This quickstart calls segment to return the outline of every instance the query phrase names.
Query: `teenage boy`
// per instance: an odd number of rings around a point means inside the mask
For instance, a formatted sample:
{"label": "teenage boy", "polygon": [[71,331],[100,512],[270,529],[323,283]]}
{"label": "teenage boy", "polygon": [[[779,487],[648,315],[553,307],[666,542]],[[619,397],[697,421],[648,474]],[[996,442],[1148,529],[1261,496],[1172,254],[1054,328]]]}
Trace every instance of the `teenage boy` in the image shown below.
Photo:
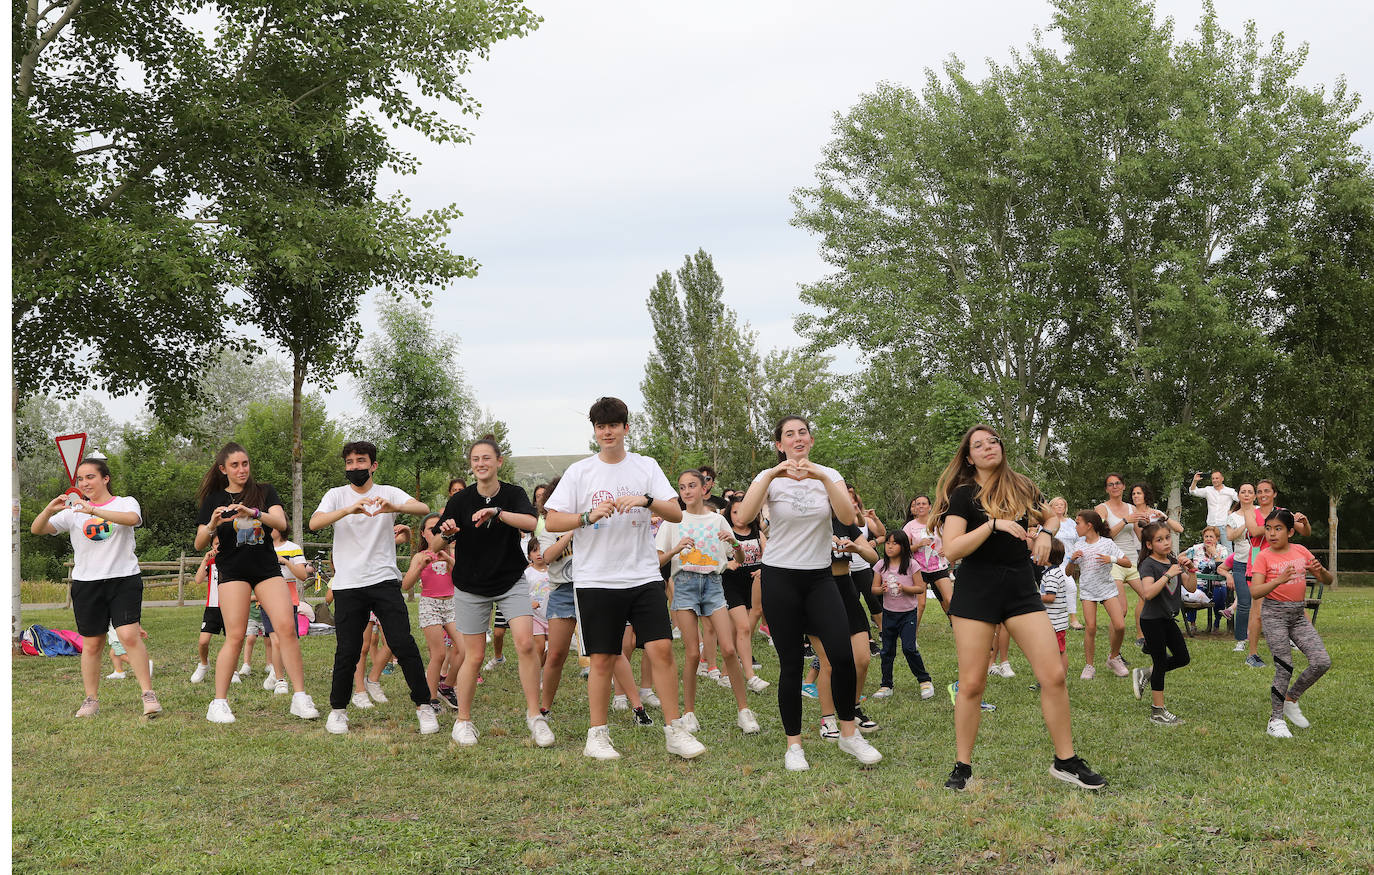
{"label": "teenage boy", "polygon": [[326,721],[326,730],[337,735],[348,732],[347,706],[350,701],[355,670],[361,654],[363,633],[371,613],[376,615],[390,647],[399,662],[415,705],[422,735],[438,732],[437,718],[430,704],[429,688],[419,650],[411,635],[409,614],[401,592],[401,576],[396,559],[394,528],[396,514],[423,516],[429,507],[396,488],[375,483],[372,478],[377,466],[377,447],[366,441],[345,443],[341,452],[349,485],[334,488],[326,493],[308,523],[312,532],[334,525],[333,559],[336,573],[332,581],[336,627],[336,650],[330,695],[331,712]]}
{"label": "teenage boy", "polygon": [[704,483],[704,494],[703,499],[706,506],[717,512],[723,511],[726,505],[726,501],[721,495],[712,494],[716,485],[717,474],[715,469],[709,465],[705,465],[698,468]]}
{"label": "teenage boy", "polygon": [[547,532],[574,531],[573,552],[575,557],[574,592],[583,648],[591,659],[588,687],[590,722],[584,755],[606,761],[620,757],[611,744],[607,724],[613,669],[621,652],[624,629],[629,622],[649,661],[662,708],[667,751],[690,760],[706,750],[683,725],[678,705],[678,674],[672,647],[672,630],[655,546],[651,514],[673,523],[683,520],[676,493],[656,461],[625,450],[629,410],[622,400],[603,396],[591,406],[589,416],[600,452],[570,466],[545,504]]}

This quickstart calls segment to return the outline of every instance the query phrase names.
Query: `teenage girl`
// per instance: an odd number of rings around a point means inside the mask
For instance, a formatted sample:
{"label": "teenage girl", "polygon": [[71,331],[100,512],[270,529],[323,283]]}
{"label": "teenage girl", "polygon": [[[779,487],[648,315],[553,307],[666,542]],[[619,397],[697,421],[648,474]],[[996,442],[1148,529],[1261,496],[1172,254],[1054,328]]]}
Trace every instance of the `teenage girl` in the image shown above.
{"label": "teenage girl", "polygon": [[[1304,546],[1289,542],[1297,530],[1296,514],[1284,509],[1272,510],[1264,523],[1268,548],[1260,552],[1253,564],[1250,589],[1252,596],[1264,598],[1261,614],[1264,634],[1275,663],[1275,676],[1271,691],[1271,711],[1266,733],[1275,738],[1291,738],[1286,720],[1303,729],[1311,724],[1298,706],[1298,700],[1332,665],[1322,640],[1305,614],[1306,574],[1313,574],[1326,585],[1332,585],[1334,577]],[[1308,658],[1308,666],[1294,682],[1291,651],[1295,646]]]}
{"label": "teenage girl", "polygon": [[1124,604],[1110,570],[1114,566],[1127,567],[1132,564],[1109,534],[1107,523],[1096,511],[1082,510],[1076,516],[1076,532],[1079,539],[1071,557],[1079,570],[1079,598],[1083,605],[1085,666],[1079,679],[1088,680],[1095,678],[1095,646],[1099,604],[1107,610],[1109,621],[1109,665],[1118,676],[1125,676],[1127,672],[1120,658],[1120,649],[1124,639]]}
{"label": "teenage girl", "polygon": [[808,421],[799,416],[786,416],[777,422],[773,435],[780,462],[757,475],[746,494],[740,513],[748,520],[757,516],[766,499],[770,508],[768,553],[762,559],[762,602],[780,662],[778,689],[779,708],[786,739],[785,767],[790,771],[810,768],[801,745],[802,710],[801,695],[803,640],[807,630],[818,636],[831,659],[831,680],[840,732],[839,748],[867,765],[878,762],[882,757],[855,728],[856,675],[843,602],[830,569],[832,512],[842,523],[853,524],[855,511],[839,472],[809,460],[814,441]]}
{"label": "teenage girl", "polygon": [[1171,528],[1163,523],[1150,523],[1140,532],[1144,546],[1138,559],[1140,579],[1131,582],[1143,604],[1140,622],[1154,666],[1135,669],[1132,673],[1134,696],[1140,699],[1147,682],[1152,692],[1151,722],[1161,725],[1177,725],[1183,721],[1165,708],[1163,692],[1165,673],[1187,665],[1190,659],[1184,636],[1174,618],[1181,608],[1183,589],[1193,593],[1197,587],[1195,569],[1191,558],[1173,556]]}
{"label": "teenage girl", "polygon": [[[873,655],[869,642],[869,620],[850,572],[854,559],[858,558],[870,565],[878,561],[877,553],[857,525],[845,525],[832,516],[832,560],[831,571],[845,608],[856,675],[854,723],[863,733],[878,730],[878,724],[862,711],[859,703]],[[814,635],[809,639],[817,658],[813,663],[817,670],[815,683],[822,708],[820,737],[833,741],[840,737],[830,682],[831,672],[828,656],[822,641]]]}
{"label": "teenage girl", "polygon": [[225,641],[216,660],[215,696],[206,712],[209,722],[232,723],[235,719],[226,698],[246,632],[251,593],[255,595],[280,635],[274,653],[275,668],[285,672],[295,690],[289,712],[303,719],[316,719],[320,715],[304,686],[301,652],[287,582],[282,578],[277,557],[266,529],[287,530],[287,517],[274,487],[253,481],[250,459],[242,446],[230,442],[220,450],[197,492],[200,503],[195,549],[204,551],[212,541],[218,540],[219,600],[225,627]]}
{"label": "teenage girl", "polygon": [[[1089,789],[1100,789],[1107,782],[1074,752],[1067,687],[1056,638],[1037,587],[1032,563],[1046,564],[1058,521],[1032,480],[1009,467],[1000,438],[991,427],[979,424],[969,429],[938,481],[935,516],[949,561],[963,561],[950,607],[960,675],[955,708],[956,761],[945,787],[963,791],[972,773],[971,760],[981,715],[980,698],[985,687],[993,632],[1001,622],[1027,658],[1039,684],[1042,714],[1056,751],[1050,771],[1055,778]],[[1032,520],[1042,526],[1033,540],[1026,533]]]}
{"label": "teenage girl", "polygon": [[754,610],[756,603],[753,592],[757,586],[766,539],[761,532],[757,517],[745,520],[740,507],[743,496],[736,494],[727,500],[725,512],[743,557],[739,562],[732,558],[722,576],[722,583],[730,617],[734,630],[736,650],[746,675],[746,684],[751,691],[760,692],[769,686],[769,682],[756,674],[753,664],[752,636],[758,617]]}
{"label": "teenage girl", "polygon": [[78,464],[74,484],[80,495],[64,494],[53,499],[36,516],[30,528],[33,535],[67,533],[73,548],[74,562],[70,592],[78,632],[83,638],[80,664],[85,697],[74,716],[89,717],[98,713],[98,690],[107,633],[112,624],[126,651],[142,691],[143,714],[152,719],[163,711],[151,686],[151,672],[147,651],[140,634],[143,583],[135,549],[134,528],[142,524],[141,508],[136,498],[114,496],[110,490],[111,474],[106,462],[100,458],[87,458]]}

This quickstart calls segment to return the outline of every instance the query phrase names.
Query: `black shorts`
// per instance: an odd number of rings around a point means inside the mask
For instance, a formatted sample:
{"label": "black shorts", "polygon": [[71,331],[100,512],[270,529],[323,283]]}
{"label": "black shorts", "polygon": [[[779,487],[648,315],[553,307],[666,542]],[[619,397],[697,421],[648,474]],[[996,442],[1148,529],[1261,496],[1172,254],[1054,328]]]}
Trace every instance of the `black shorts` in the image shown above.
{"label": "black shorts", "polygon": [[131,576],[98,580],[72,580],[70,591],[78,633],[84,637],[105,636],[111,624],[116,628],[140,622],[143,591],[143,583],[140,573]]}
{"label": "black shorts", "polygon": [[[935,585],[938,581],[950,578],[950,573],[948,569],[940,569],[942,570],[932,572],[926,571],[922,571],[921,576],[928,588],[935,589]],[[938,595],[938,589],[936,591]]]}
{"label": "black shorts", "polygon": [[[261,619],[265,635],[269,636],[273,633],[274,629],[267,611],[262,609],[261,614]],[[295,624],[298,613],[297,606],[292,605],[292,620]]]}
{"label": "black shorts", "polygon": [[266,569],[240,568],[234,576],[221,573],[220,582],[245,581],[249,584],[251,589],[255,589],[257,585],[266,580],[282,577],[280,566],[274,566],[270,571]]}
{"label": "black shorts", "polygon": [[213,635],[217,634],[222,635],[225,631],[225,626],[221,610],[218,606],[206,606],[204,610],[201,628],[201,632]]}
{"label": "black shorts", "polygon": [[969,566],[965,563],[960,569],[958,581],[954,588],[949,611],[950,616],[996,624],[1008,618],[1046,609],[1036,586],[1033,570],[1029,564],[1017,567],[989,565],[983,566]]}
{"label": "black shorts", "polygon": [[862,597],[870,615],[882,613],[882,596],[873,594],[872,588],[874,573],[872,567],[862,569],[851,569],[850,576],[858,592]]}
{"label": "black shorts", "polygon": [[574,590],[578,626],[580,630],[584,654],[621,654],[626,623],[632,626],[637,644],[672,638],[672,630],[664,588],[658,580],[627,589],[578,588]]}
{"label": "black shorts", "polygon": [[742,607],[748,610],[752,610],[752,592],[754,579],[751,570],[742,570],[738,572],[725,572],[722,577],[722,586],[728,609]]}

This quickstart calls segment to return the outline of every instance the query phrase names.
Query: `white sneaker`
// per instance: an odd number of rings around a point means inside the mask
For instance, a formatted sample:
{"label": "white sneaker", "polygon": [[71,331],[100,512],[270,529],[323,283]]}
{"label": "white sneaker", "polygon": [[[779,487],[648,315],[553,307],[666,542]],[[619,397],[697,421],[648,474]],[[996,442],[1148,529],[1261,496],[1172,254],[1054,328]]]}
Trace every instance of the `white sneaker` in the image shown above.
{"label": "white sneaker", "polygon": [[1007,678],[1015,677],[1015,673],[1010,664],[1009,661],[1004,661],[1000,664],[999,673],[1002,677]]}
{"label": "white sneaker", "polygon": [[273,667],[269,667],[267,674],[262,685],[264,690],[273,691],[277,682],[277,678]]}
{"label": "white sneaker", "polygon": [[364,684],[367,693],[375,703],[382,704],[388,701],[379,682],[375,682],[370,679],[365,679]]}
{"label": "white sneaker", "polygon": [[486,662],[483,667],[483,670],[488,671],[494,670],[501,665],[505,663],[505,656],[494,657]]}
{"label": "white sneaker", "polygon": [[1090,680],[1095,678],[1095,666],[1091,664],[1086,664],[1080,675],[1080,679],[1085,680]]}
{"label": "white sneaker", "polygon": [[607,726],[589,727],[583,754],[588,757],[604,761],[619,759],[621,755],[611,745]]}
{"label": "white sneaker", "polygon": [[231,683],[242,683],[242,679],[239,675],[235,673],[231,673]]}
{"label": "white sneaker", "polygon": [[290,691],[288,681],[284,678],[279,678],[274,685],[274,695],[287,695]]}
{"label": "white sneaker", "polygon": [[647,707],[652,707],[661,708],[661,701],[651,688],[640,688],[640,694],[643,705]]}
{"label": "white sneaker", "polygon": [[927,700],[933,698],[935,694],[933,682],[929,681],[920,683],[920,699]]}
{"label": "white sneaker", "polygon": [[207,713],[206,718],[209,722],[225,724],[236,722],[227,700],[215,699],[210,703]]}
{"label": "white sneaker", "polygon": [[1248,647],[1248,641],[1237,641],[1232,651],[1238,653],[1247,651]]}
{"label": "white sneaker", "polygon": [[700,731],[700,725],[693,711],[682,714],[678,721],[673,722],[680,723],[685,730],[693,734]]}
{"label": "white sneaker", "polygon": [[612,709],[618,711],[624,711],[629,709],[629,705],[627,696],[622,694],[623,695],[615,695],[611,705]]}
{"label": "white sneaker", "polygon": [[886,686],[882,686],[873,694],[873,698],[878,699],[891,697],[893,694],[893,689]]}
{"label": "white sneaker", "polygon": [[251,676],[252,668],[250,664],[244,663],[237,672],[240,676],[245,677]]}
{"label": "white sneaker", "polygon": [[290,713],[303,719],[318,719],[319,713],[310,696],[302,691],[298,691],[293,695],[290,709]]}
{"label": "white sneaker", "polygon": [[737,724],[742,731],[747,735],[759,733],[761,728],[756,716],[750,708],[739,709],[737,716]]}
{"label": "white sneaker", "polygon": [[121,671],[115,671],[105,677],[107,680],[126,679],[126,673]]}
{"label": "white sneaker", "polygon": [[552,746],[555,742],[554,734],[548,725],[547,718],[541,714],[532,717],[526,716],[527,726],[535,743],[538,747],[545,748]]}
{"label": "white sneaker", "polygon": [[1283,708],[1283,715],[1297,727],[1301,729],[1305,729],[1310,727],[1310,723],[1302,712],[1297,702],[1289,701],[1285,701]]}
{"label": "white sneaker", "polygon": [[840,750],[853,756],[865,765],[873,765],[882,760],[882,754],[876,750],[860,732],[856,731],[851,736],[840,736],[838,745]]}
{"label": "white sneaker", "polygon": [[456,721],[452,733],[452,739],[459,744],[465,746],[472,746],[477,744],[478,733],[473,723],[469,721]]}
{"label": "white sneaker", "polygon": [[666,747],[667,751],[686,759],[692,759],[705,752],[706,748],[682,724],[682,717],[673,724],[664,727]]}
{"label": "white sneaker", "polygon": [[728,689],[733,689],[733,684],[728,674],[729,673],[721,673],[716,679],[717,684],[722,687]]}
{"label": "white sneaker", "polygon": [[836,741],[839,737],[839,729],[837,719],[835,715],[827,715],[822,718],[820,726],[820,735],[822,739],[829,741]]}
{"label": "white sneaker", "polygon": [[1281,718],[1275,718],[1268,721],[1266,732],[1269,736],[1276,738],[1293,738],[1285,720]]}
{"label": "white sneaker", "polygon": [[208,669],[208,664],[203,663],[198,665],[191,676],[190,681],[191,683],[196,684],[203,682],[206,676]]}
{"label": "white sneaker", "polygon": [[417,707],[416,711],[419,724],[419,730],[420,734],[434,734],[439,732],[439,724],[433,708],[428,703]]}
{"label": "white sneaker", "polygon": [[800,771],[809,770],[809,765],[802,748],[799,744],[791,744],[787,750],[784,758],[785,768],[790,771]]}
{"label": "white sneaker", "polygon": [[347,713],[345,709],[331,710],[326,720],[325,725],[327,732],[334,734],[347,734],[349,727]]}
{"label": "white sneaker", "polygon": [[701,677],[707,676],[709,670],[705,661],[699,661],[696,674]]}
{"label": "white sneaker", "polygon": [[369,709],[374,707],[372,701],[365,692],[356,692],[352,694],[350,701],[353,706],[362,709]]}
{"label": "white sneaker", "polygon": [[761,692],[772,684],[758,675],[754,675],[747,680],[747,686],[749,690],[756,693]]}
{"label": "white sneaker", "polygon": [[704,675],[711,680],[718,681],[721,677],[721,671],[717,668],[712,668]]}

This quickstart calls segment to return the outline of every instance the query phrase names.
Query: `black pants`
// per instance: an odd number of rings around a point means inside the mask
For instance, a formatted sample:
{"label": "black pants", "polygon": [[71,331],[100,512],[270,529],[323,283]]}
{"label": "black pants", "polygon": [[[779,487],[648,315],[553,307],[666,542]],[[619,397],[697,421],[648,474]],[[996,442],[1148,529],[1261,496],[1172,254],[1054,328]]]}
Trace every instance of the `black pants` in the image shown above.
{"label": "black pants", "polygon": [[345,709],[351,699],[354,674],[361,654],[363,634],[371,613],[377,616],[388,645],[399,662],[414,703],[425,704],[430,701],[428,682],[418,648],[411,634],[409,613],[400,589],[400,581],[392,580],[354,589],[335,590],[333,610],[336,622],[336,650],[330,694],[331,709]]}
{"label": "black pants", "polygon": [[853,720],[856,697],[857,680],[845,607],[829,567],[812,570],[781,569],[764,564],[761,577],[763,609],[780,663],[778,690],[779,709],[785,735],[800,735],[802,726],[801,688],[803,673],[803,635],[808,631],[821,641],[831,666],[831,690],[838,720]]}
{"label": "black pants", "polygon": [[1151,677],[1151,690],[1160,692],[1164,690],[1165,674],[1169,671],[1185,666],[1191,662],[1185,639],[1176,621],[1171,617],[1160,619],[1141,619],[1140,625],[1147,644],[1147,650],[1153,661],[1153,667]]}

